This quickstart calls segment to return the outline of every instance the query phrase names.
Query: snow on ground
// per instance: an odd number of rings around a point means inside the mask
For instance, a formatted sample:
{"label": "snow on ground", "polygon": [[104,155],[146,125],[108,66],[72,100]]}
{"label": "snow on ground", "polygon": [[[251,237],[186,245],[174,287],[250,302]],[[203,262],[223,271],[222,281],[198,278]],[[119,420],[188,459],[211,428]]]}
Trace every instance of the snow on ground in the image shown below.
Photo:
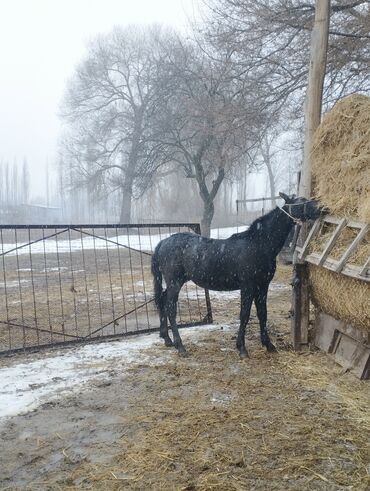
{"label": "snow on ground", "polygon": [[[121,246],[128,247],[140,250],[149,251],[153,250],[159,241],[171,234],[163,234],[161,235],[126,235],[112,236],[108,237],[109,241],[104,237],[100,238],[84,237],[81,239],[66,240],[56,239],[55,237],[34,243],[30,245],[26,243],[15,245],[17,244],[4,243],[0,252],[10,256],[17,254],[31,254],[68,253],[81,250],[116,249]],[[17,247],[17,251],[13,250]]]}
{"label": "snow on ground", "polygon": [[[190,281],[184,285],[180,293],[180,298],[185,297],[191,299],[203,298],[205,294],[203,289],[196,286],[196,284]],[[209,290],[209,295],[211,300],[235,300],[240,298],[240,290],[224,291],[215,291]],[[272,281],[269,286],[269,291],[290,290],[290,286],[289,285]]]}
{"label": "snow on ground", "polygon": [[[0,253],[10,256],[17,254],[29,254],[68,253],[81,250],[102,249],[113,249],[122,246],[147,251],[152,251],[159,242],[161,240],[171,235],[170,233],[158,235],[122,235],[109,237],[109,243],[105,238],[83,237],[82,239],[66,240],[56,239],[55,237],[37,242],[30,245],[26,243],[21,244],[5,243],[1,246]],[[243,231],[247,227],[226,227],[228,228],[212,229],[211,234],[212,238],[224,239],[237,232]],[[17,248],[17,251],[13,250]]]}
{"label": "snow on ground", "polygon": [[[92,380],[103,380],[109,378],[109,371],[113,369],[122,372],[135,365],[144,363],[151,364],[164,363],[170,356],[177,356],[174,349],[158,351],[158,356],[154,357],[147,350],[156,345],[162,345],[158,332],[147,335],[139,335],[132,338],[124,338],[118,341],[86,345],[81,347],[64,350],[38,360],[21,363],[0,369],[0,424],[8,417],[28,413],[44,403],[64,397],[81,390]],[[184,329],[181,334],[184,341],[188,338],[195,339],[208,330],[219,330],[221,326],[207,325]],[[116,361],[116,366],[111,364]]]}

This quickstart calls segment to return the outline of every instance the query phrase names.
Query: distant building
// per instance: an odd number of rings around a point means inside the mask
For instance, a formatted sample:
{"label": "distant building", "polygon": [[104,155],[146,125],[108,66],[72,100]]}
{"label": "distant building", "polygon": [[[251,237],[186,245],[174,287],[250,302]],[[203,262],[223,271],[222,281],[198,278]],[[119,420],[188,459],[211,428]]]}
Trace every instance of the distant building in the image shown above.
{"label": "distant building", "polygon": [[0,206],[0,224],[56,224],[61,222],[61,207],[53,207],[42,205],[19,204],[21,205]]}

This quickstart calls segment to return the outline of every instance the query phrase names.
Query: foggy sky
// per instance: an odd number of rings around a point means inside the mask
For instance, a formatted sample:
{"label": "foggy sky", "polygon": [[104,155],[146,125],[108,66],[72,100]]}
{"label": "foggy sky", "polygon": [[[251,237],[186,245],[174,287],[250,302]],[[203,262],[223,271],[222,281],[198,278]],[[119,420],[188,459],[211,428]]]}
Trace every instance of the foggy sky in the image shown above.
{"label": "foggy sky", "polygon": [[31,174],[32,196],[45,194],[45,166],[47,161],[51,163],[55,161],[56,147],[60,126],[58,113],[66,82],[73,72],[74,68],[83,55],[87,42],[97,34],[111,30],[114,25],[161,23],[181,30],[185,29],[189,17],[193,15],[197,0],[0,0],[0,159],[13,163],[15,159],[20,163],[27,157]]}

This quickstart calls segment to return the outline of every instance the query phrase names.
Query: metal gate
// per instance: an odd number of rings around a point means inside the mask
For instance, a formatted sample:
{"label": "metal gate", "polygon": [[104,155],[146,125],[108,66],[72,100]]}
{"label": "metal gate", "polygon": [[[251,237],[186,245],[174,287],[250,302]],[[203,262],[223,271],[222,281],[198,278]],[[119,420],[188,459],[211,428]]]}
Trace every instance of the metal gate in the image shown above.
{"label": "metal gate", "polygon": [[[161,239],[180,231],[200,232],[199,224],[176,223],[178,224],[85,225],[9,225],[0,227],[0,355],[62,344],[78,342],[152,331],[159,328],[159,320],[153,301],[152,278],[150,268],[150,259],[155,246]],[[182,289],[178,305],[178,321],[180,326],[202,324],[213,321],[208,292],[188,283]]]}

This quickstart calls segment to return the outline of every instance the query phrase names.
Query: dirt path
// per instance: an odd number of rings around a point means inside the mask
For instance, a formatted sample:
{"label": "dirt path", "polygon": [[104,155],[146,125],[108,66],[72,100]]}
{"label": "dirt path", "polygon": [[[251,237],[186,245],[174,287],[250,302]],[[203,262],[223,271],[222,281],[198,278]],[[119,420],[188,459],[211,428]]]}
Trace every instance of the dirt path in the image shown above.
{"label": "dirt path", "polygon": [[[250,359],[240,361],[234,348],[237,325],[181,331],[190,355],[182,359],[172,350],[157,344],[143,348],[142,357],[125,366],[119,357],[99,358],[97,349],[96,359],[83,360],[91,374],[90,379],[70,395],[52,399],[31,412],[10,418],[0,426],[0,489],[19,490],[93,489],[174,490],[345,490],[366,491],[370,483],[370,398],[369,383],[359,381],[349,373],[345,373],[326,356],[318,352],[298,355],[288,350],[288,325],[289,292],[276,287],[270,298],[270,317],[275,340],[281,350],[275,355],[269,355],[260,347],[257,323],[253,319],[248,338]],[[237,307],[230,301],[219,313],[230,319]],[[276,282],[281,282],[287,274],[280,272]],[[38,355],[40,361],[57,353]],[[70,350],[65,350],[57,356],[67,355]],[[116,343],[123,347],[126,340]],[[14,357],[8,365],[15,365]]]}

